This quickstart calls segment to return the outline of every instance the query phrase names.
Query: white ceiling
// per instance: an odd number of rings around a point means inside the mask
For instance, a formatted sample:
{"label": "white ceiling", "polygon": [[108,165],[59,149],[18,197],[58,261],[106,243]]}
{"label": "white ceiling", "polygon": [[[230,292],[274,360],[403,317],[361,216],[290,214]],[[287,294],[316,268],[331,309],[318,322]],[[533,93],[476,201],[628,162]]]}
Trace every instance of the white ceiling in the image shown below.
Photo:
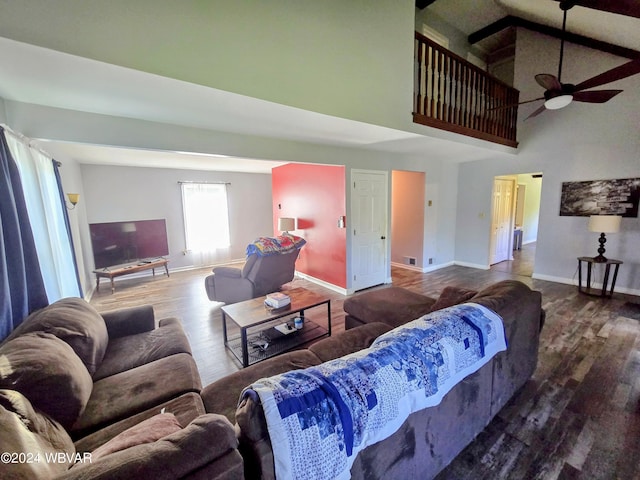
{"label": "white ceiling", "polygon": [[[483,158],[496,153],[478,146],[478,141],[469,140],[467,144],[348,120],[299,109],[75,56],[7,39],[0,37],[0,54],[3,70],[0,80],[0,97],[14,101],[226,132],[329,145],[364,148],[380,151],[418,155],[428,152],[430,156],[469,161]],[[55,156],[72,158],[84,163],[186,168],[267,173],[282,162],[257,159],[241,159],[195,152],[156,152],[54,141],[45,141],[42,146]],[[509,14],[560,28],[561,15],[557,2],[550,0],[438,0],[428,8],[466,33],[471,33]],[[631,48],[640,49],[640,20],[616,15],[615,28],[609,28],[609,14],[575,6],[569,13],[569,30],[588,36]]]}

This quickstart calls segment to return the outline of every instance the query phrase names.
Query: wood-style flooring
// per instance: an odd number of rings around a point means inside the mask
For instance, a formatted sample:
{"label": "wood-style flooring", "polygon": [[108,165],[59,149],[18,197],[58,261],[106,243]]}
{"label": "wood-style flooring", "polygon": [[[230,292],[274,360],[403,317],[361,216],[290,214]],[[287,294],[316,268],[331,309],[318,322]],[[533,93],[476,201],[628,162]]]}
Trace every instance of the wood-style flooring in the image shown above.
{"label": "wood-style flooring", "polygon": [[[477,438],[437,479],[640,479],[640,298],[616,293],[611,300],[580,294],[575,286],[531,279],[530,274],[533,263],[534,246],[515,253],[516,260],[497,265],[486,271],[454,265],[428,274],[395,267],[392,272],[393,284],[430,296],[437,296],[447,284],[477,289],[504,279],[517,279],[542,292],[547,318],[541,337],[538,368],[532,378]],[[223,348],[220,305],[208,301],[204,287],[204,278],[211,269],[173,272],[170,277],[162,276],[117,280],[114,295],[106,288],[92,297],[91,302],[100,311],[148,303],[153,305],[157,318],[175,316],[181,318],[205,385],[239,368],[239,363]],[[328,295],[332,301],[332,321],[334,334],[344,329],[343,296],[302,279],[296,279],[286,287],[302,287]]]}

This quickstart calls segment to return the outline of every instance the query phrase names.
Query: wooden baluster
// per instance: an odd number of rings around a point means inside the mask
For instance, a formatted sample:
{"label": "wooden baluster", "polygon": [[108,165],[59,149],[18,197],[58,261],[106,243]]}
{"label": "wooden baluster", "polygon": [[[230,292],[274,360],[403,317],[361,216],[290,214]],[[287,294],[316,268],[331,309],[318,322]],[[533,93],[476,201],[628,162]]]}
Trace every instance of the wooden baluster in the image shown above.
{"label": "wooden baluster", "polygon": [[462,126],[466,127],[470,125],[467,121],[467,113],[469,110],[469,70],[466,65],[462,67],[462,78],[463,98],[461,104],[463,109],[462,114]]}
{"label": "wooden baluster", "polygon": [[422,105],[424,115],[428,116],[430,114],[429,109],[429,91],[430,93],[429,85],[431,64],[430,60],[431,56],[430,49],[431,47],[426,44],[425,43],[423,64],[425,69],[424,76],[424,86],[423,107]]}
{"label": "wooden baluster", "polygon": [[413,87],[416,91],[415,98],[414,112],[421,114],[425,113],[421,111],[422,99],[422,68],[423,44],[420,40],[416,40],[417,44],[417,85]]}
{"label": "wooden baluster", "polygon": [[436,115],[436,83],[437,57],[437,53],[436,49],[430,46],[430,52],[431,56],[430,60],[431,72],[431,101],[430,116],[435,119]]}
{"label": "wooden baluster", "polygon": [[453,98],[453,59],[450,57],[448,57],[447,68],[447,96],[448,100],[447,117],[447,121],[452,124],[452,105],[454,101]]}
{"label": "wooden baluster", "polygon": [[451,123],[458,124],[458,111],[459,101],[458,103],[459,86],[458,73],[459,63],[457,60],[453,60],[453,67],[452,71],[453,83],[453,94],[452,98],[453,108],[453,114],[451,119]]}
{"label": "wooden baluster", "polygon": [[440,77],[441,69],[440,65],[441,59],[440,52],[438,49],[434,49],[434,65],[435,75],[434,94],[436,107],[435,111],[434,118],[440,119]]}
{"label": "wooden baluster", "polygon": [[476,104],[478,96],[478,79],[475,70],[470,69],[471,77],[472,75],[471,92],[472,96],[470,106],[470,111],[471,115],[470,122],[470,127],[477,129],[476,118]]}

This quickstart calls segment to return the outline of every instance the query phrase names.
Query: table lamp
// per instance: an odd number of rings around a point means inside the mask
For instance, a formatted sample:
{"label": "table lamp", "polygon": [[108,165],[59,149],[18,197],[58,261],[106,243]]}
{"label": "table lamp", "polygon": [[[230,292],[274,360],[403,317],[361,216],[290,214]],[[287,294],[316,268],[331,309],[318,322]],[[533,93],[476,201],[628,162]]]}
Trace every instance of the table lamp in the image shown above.
{"label": "table lamp", "polygon": [[278,220],[278,228],[281,232],[285,233],[289,233],[290,230],[295,230],[296,227],[295,222],[296,224],[296,220],[295,218],[285,217],[280,217]]}
{"label": "table lamp", "polygon": [[600,232],[598,253],[599,255],[594,258],[594,262],[601,263],[608,261],[606,257],[604,257],[605,250],[604,245],[606,242],[606,238],[605,233],[616,233],[620,230],[621,216],[611,215],[592,215],[590,218],[588,227],[590,232]]}

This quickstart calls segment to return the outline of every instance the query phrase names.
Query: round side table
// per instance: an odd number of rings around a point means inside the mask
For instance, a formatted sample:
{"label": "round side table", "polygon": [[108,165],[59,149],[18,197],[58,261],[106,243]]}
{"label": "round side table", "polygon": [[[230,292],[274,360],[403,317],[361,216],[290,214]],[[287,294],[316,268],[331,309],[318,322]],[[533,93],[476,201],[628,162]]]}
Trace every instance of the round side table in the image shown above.
{"label": "round side table", "polygon": [[[578,257],[578,291],[589,295],[605,297],[607,296],[612,297],[618,273],[619,267],[623,262],[619,260],[611,259],[607,259],[603,262],[595,260],[595,257]],[[601,290],[591,287],[592,267],[594,265],[605,265],[605,272]],[[587,266],[587,272],[586,285],[583,289],[582,282],[582,263],[585,262]],[[607,290],[610,274],[611,265],[615,266],[610,289],[608,293]]]}

